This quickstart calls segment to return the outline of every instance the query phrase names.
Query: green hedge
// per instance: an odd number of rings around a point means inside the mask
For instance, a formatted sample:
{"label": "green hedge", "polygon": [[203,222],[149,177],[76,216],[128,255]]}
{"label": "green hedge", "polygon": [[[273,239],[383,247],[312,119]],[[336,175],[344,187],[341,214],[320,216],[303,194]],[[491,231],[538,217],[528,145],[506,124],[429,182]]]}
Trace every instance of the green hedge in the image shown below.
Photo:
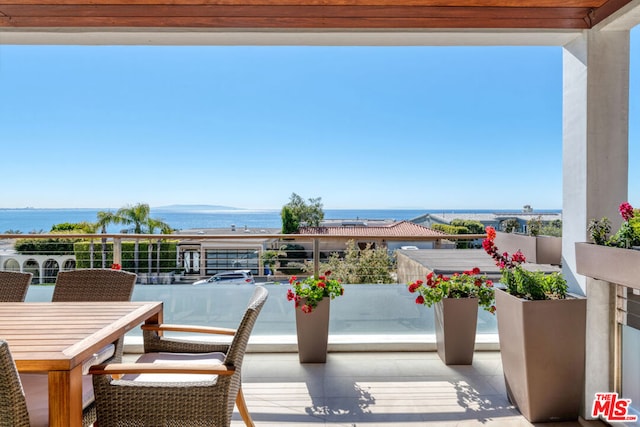
{"label": "green hedge", "polygon": [[432,229],[443,232],[447,234],[455,235],[460,234],[470,234],[469,229],[463,226],[457,226],[445,224],[433,224],[431,227]]}
{"label": "green hedge", "polygon": [[74,243],[80,241],[79,239],[67,239],[47,238],[45,239],[18,239],[16,242],[14,247],[17,253],[24,255],[74,255]]}
{"label": "green hedge", "polygon": [[455,219],[451,221],[451,226],[457,226],[464,227],[468,229],[468,233],[460,233],[463,234],[485,234],[485,227],[480,221],[474,220]]}
{"label": "green hedge", "polygon": [[[468,234],[472,234],[468,228],[464,226],[459,226],[444,224],[433,224],[431,227],[432,229],[443,232],[447,234],[456,235]],[[471,243],[467,241],[456,241],[456,248],[461,249],[471,248]]]}
{"label": "green hedge", "polygon": [[[102,265],[102,242],[97,238],[94,242],[94,262],[92,267],[90,264],[90,242],[84,241],[75,243],[74,248],[76,259],[76,268],[100,268]],[[168,272],[175,271],[178,266],[176,265],[177,241],[161,241],[160,268],[160,272]],[[135,271],[134,259],[135,253],[135,242],[126,241],[121,243],[122,270]],[[145,272],[149,271],[148,254],[150,244],[147,240],[139,242],[138,259],[138,272]],[[106,243],[107,267],[110,267],[113,262],[113,242],[110,241]],[[153,242],[151,271],[157,272],[157,242]]]}

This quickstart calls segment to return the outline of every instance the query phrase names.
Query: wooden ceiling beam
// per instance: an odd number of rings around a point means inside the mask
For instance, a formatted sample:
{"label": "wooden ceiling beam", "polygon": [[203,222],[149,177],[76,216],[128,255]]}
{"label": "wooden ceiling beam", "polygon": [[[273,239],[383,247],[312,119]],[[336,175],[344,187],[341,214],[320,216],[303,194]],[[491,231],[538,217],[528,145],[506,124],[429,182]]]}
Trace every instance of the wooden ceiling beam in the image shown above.
{"label": "wooden ceiling beam", "polygon": [[241,28],[326,29],[392,29],[495,28],[534,29],[586,29],[605,18],[631,0],[83,0],[49,0],[0,0],[0,27],[106,28],[125,27],[156,28]]}
{"label": "wooden ceiling beam", "polygon": [[584,19],[486,19],[470,21],[451,18],[326,18],[322,19],[304,18],[288,18],[278,17],[270,18],[232,17],[228,18],[210,17],[50,17],[29,17],[9,18],[0,16],[0,27],[57,28],[114,28],[129,27],[152,28],[231,28],[308,29],[419,29],[430,28],[434,29],[495,28],[529,29],[533,28],[550,29],[585,29],[589,27]]}
{"label": "wooden ceiling beam", "polygon": [[465,8],[427,7],[370,6],[362,7],[347,6],[343,7],[331,6],[326,7],[310,6],[291,7],[287,6],[253,6],[214,6],[208,5],[198,6],[168,5],[156,6],[129,5],[125,6],[90,5],[85,7],[40,5],[34,6],[10,4],[0,6],[0,10],[6,15],[13,18],[32,17],[182,17],[262,17],[329,18],[405,18],[494,19],[581,19],[592,10],[588,8],[488,8]]}
{"label": "wooden ceiling beam", "polygon": [[332,6],[344,7],[349,6],[391,6],[414,7],[418,6],[431,7],[478,7],[482,8],[493,7],[506,8],[510,7],[519,8],[534,8],[538,7],[551,8],[599,8],[611,0],[18,0],[0,0],[0,6],[10,4],[33,5],[65,5],[82,7],[92,5],[139,5],[146,6],[169,5],[195,5],[199,6],[210,5],[243,6],[319,6],[323,7]]}

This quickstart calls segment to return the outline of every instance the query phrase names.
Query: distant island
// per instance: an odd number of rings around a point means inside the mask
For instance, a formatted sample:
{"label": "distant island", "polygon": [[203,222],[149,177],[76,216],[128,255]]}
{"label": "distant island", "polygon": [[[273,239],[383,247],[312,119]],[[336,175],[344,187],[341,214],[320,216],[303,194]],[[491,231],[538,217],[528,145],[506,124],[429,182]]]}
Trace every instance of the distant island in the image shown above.
{"label": "distant island", "polygon": [[244,210],[240,208],[226,206],[216,205],[205,205],[193,204],[195,205],[187,204],[175,204],[165,206],[153,207],[150,209],[157,210],[185,211],[208,210]]}

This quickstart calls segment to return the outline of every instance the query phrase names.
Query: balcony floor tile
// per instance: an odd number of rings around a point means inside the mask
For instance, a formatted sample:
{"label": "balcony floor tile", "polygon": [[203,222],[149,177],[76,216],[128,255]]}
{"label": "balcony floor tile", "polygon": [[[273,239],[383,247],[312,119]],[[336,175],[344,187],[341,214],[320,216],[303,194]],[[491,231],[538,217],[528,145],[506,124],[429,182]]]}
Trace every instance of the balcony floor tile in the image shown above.
{"label": "balcony floor tile", "polygon": [[[469,366],[445,366],[435,352],[379,352],[329,353],[326,364],[299,364],[297,353],[247,353],[243,366],[243,388],[248,408],[257,427],[296,427],[315,426],[364,427],[419,426],[466,427],[476,426],[515,427],[533,426],[507,400],[499,352],[491,351],[475,352],[473,364]],[[580,422],[545,423],[543,427],[580,427]],[[235,410],[231,427],[241,427],[245,425]],[[588,422],[583,424],[605,426],[599,422]]]}

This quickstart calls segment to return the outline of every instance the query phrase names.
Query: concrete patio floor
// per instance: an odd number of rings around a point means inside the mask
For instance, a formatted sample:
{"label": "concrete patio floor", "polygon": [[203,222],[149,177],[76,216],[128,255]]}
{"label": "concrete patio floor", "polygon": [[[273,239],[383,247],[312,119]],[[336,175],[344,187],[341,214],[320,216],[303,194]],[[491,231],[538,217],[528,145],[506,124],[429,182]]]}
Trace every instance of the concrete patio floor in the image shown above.
{"label": "concrete patio floor", "polygon": [[[248,407],[256,426],[342,426],[346,427],[435,426],[533,426],[507,401],[499,351],[475,352],[473,366],[446,366],[439,358],[436,352],[388,352],[329,353],[326,364],[299,364],[297,353],[247,353],[243,366],[243,388]],[[600,421],[582,421],[538,424],[546,427],[605,426]],[[239,427],[244,425],[236,409],[232,426]]]}

